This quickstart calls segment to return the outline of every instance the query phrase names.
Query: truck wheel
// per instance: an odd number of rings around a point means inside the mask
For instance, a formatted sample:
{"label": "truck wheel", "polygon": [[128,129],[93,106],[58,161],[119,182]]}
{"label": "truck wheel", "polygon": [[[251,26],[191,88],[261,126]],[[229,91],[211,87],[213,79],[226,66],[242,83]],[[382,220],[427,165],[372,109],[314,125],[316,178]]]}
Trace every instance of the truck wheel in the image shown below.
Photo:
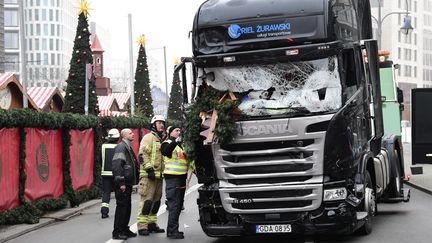
{"label": "truck wheel", "polygon": [[363,202],[362,210],[367,212],[368,214],[365,220],[364,224],[359,230],[360,234],[365,235],[369,235],[372,231],[372,218],[374,217],[376,209],[376,200],[375,193],[370,175],[368,171],[366,171],[365,180],[365,194]]}
{"label": "truck wheel", "polygon": [[395,176],[391,178],[388,188],[388,197],[391,198],[400,197],[403,183],[401,175],[402,174],[400,170],[400,159],[399,159],[397,150],[394,150],[394,159],[395,157],[394,165],[396,166],[395,171]]}

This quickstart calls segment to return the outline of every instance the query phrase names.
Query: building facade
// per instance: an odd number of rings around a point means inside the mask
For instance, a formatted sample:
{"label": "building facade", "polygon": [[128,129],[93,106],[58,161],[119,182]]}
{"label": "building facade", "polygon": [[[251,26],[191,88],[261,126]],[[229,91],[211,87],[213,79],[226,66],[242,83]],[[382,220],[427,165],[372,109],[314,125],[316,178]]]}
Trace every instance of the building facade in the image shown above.
{"label": "building facade", "polygon": [[[78,19],[77,15],[76,2],[71,0],[4,0],[4,16],[5,32],[4,36],[5,56],[5,71],[14,72],[19,78],[23,68],[26,68],[26,77],[20,77],[20,83],[25,79],[27,86],[60,87],[64,87],[68,72],[72,53]],[[24,19],[24,25],[21,25],[20,4],[23,3]],[[25,55],[25,64],[21,65],[22,58],[21,55]],[[20,42],[21,34],[24,33],[24,43]]]}

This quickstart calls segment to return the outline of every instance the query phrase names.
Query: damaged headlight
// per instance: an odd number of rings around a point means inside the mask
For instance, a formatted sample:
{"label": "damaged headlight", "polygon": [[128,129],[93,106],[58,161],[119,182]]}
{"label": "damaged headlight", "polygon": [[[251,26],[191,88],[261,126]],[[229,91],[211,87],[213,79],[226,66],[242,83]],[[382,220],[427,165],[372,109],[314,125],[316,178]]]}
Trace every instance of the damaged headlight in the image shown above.
{"label": "damaged headlight", "polygon": [[324,190],[324,201],[329,201],[342,200],[346,199],[347,195],[347,191],[346,188],[336,188],[334,189],[330,189]]}

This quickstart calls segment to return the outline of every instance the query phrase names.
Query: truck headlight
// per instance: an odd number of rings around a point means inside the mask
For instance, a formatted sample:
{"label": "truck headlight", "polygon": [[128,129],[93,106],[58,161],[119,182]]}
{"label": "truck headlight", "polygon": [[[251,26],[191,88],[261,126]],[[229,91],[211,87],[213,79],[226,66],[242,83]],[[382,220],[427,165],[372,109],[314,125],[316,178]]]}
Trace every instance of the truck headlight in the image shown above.
{"label": "truck headlight", "polygon": [[324,201],[345,200],[347,196],[347,192],[346,188],[334,188],[336,189],[332,189],[324,190]]}

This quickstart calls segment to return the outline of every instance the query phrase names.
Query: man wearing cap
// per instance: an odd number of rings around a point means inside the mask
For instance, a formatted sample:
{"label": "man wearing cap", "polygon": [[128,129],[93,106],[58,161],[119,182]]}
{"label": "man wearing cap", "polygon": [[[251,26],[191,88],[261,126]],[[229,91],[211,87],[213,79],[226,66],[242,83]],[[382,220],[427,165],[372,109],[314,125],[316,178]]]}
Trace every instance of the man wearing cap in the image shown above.
{"label": "man wearing cap", "polygon": [[137,219],[137,226],[139,235],[147,236],[151,233],[163,233],[166,231],[160,228],[157,223],[157,215],[161,202],[162,190],[163,182],[162,178],[163,164],[163,159],[160,151],[160,147],[165,135],[165,117],[156,114],[151,121],[151,132],[144,136],[140,144],[139,155],[140,165],[140,179],[138,189],[140,200]]}
{"label": "man wearing cap", "polygon": [[168,129],[168,139],[163,142],[161,146],[161,152],[164,157],[164,172],[163,172],[166,184],[166,191],[167,207],[169,211],[167,229],[167,237],[173,239],[183,239],[184,235],[183,232],[179,231],[179,217],[182,209],[186,187],[186,182],[188,171],[189,163],[185,155],[181,141],[181,129],[177,126],[170,126]]}
{"label": "man wearing cap", "polygon": [[118,142],[120,135],[119,130],[114,128],[109,130],[108,135],[106,138],[106,142],[102,145],[102,170],[101,168],[102,184],[103,193],[102,195],[101,214],[101,218],[109,218],[109,204],[111,196],[111,192],[113,191],[114,186],[114,182],[112,172],[112,160],[114,153],[114,149]]}
{"label": "man wearing cap", "polygon": [[114,222],[114,229],[112,233],[112,238],[114,239],[125,240],[130,237],[135,237],[138,235],[131,231],[128,225],[129,223],[131,212],[131,202],[132,186],[136,184],[137,178],[137,173],[138,169],[135,154],[131,146],[131,143],[134,139],[134,134],[131,130],[126,128],[121,131],[122,140],[115,148],[112,163],[112,171],[114,179],[114,189],[116,201],[116,208]]}

